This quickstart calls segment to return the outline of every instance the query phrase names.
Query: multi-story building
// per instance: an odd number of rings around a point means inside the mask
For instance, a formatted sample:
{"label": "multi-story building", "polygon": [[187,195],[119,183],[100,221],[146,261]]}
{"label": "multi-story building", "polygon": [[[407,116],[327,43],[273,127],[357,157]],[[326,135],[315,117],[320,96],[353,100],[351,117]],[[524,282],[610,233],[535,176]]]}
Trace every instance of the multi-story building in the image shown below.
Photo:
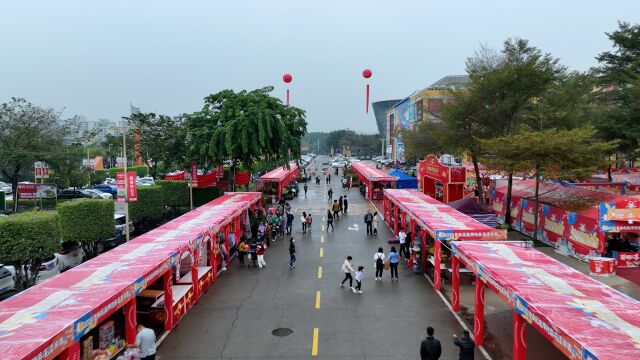
{"label": "multi-story building", "polygon": [[437,122],[442,121],[442,106],[449,101],[451,97],[451,91],[459,90],[465,87],[469,81],[468,75],[455,75],[453,76],[446,76],[422,90],[416,92],[399,101],[386,111],[387,137],[388,141],[387,152],[387,156],[393,160],[404,161],[404,145],[402,141],[402,130],[412,130],[419,124],[425,122]]}

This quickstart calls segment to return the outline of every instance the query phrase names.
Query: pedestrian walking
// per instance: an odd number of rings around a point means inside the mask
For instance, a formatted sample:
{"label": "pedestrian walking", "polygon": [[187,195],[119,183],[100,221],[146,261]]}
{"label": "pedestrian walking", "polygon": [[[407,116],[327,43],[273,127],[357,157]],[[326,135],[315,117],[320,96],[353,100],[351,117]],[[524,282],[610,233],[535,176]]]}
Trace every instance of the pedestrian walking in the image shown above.
{"label": "pedestrian walking", "polygon": [[383,252],[383,248],[379,247],[377,252],[374,256],[375,267],[376,271],[375,276],[375,280],[382,280],[383,271],[384,267],[384,262],[385,256]]}
{"label": "pedestrian walking", "polygon": [[244,258],[247,254],[247,251],[245,250],[246,244],[244,238],[244,237],[240,239],[242,240],[238,246],[238,258],[239,264],[242,268],[245,264],[245,260]]}
{"label": "pedestrian walking", "polygon": [[271,223],[267,222],[265,226],[265,240],[268,247],[271,245],[271,239],[272,235],[273,227]]}
{"label": "pedestrian walking", "polygon": [[434,338],[434,329],[430,325],[427,329],[427,337],[421,342],[420,351],[421,360],[439,360],[442,351],[440,341]]}
{"label": "pedestrian walking", "polygon": [[340,182],[342,182],[342,186],[343,190],[347,188],[347,181],[346,177],[343,177],[342,181]]}
{"label": "pedestrian walking", "polygon": [[294,238],[293,237],[290,239],[289,252],[290,256],[289,267],[291,269],[295,268],[296,256],[295,257],[296,250],[294,242]]}
{"label": "pedestrian walking", "polygon": [[252,265],[256,268],[258,267],[257,260],[258,259],[257,254],[257,245],[254,241],[250,246],[250,250],[249,251],[251,258],[252,263],[250,264]]}
{"label": "pedestrian walking", "polygon": [[329,225],[334,232],[335,230],[333,224],[333,216],[330,210],[327,210],[327,233],[329,230]]}
{"label": "pedestrian walking", "polygon": [[391,277],[391,279],[393,279],[395,273],[395,278],[397,281],[398,277],[398,267],[399,257],[395,247],[396,246],[392,246],[388,255],[388,259],[390,267]]}
{"label": "pedestrian walking", "polygon": [[128,346],[134,348],[139,348],[139,360],[155,360],[156,348],[156,338],[154,330],[148,328],[141,324],[137,324],[137,333],[134,344]]}
{"label": "pedestrian walking", "polygon": [[343,211],[343,196],[340,196],[338,200],[339,208],[339,210],[342,215]]}
{"label": "pedestrian walking", "polygon": [[328,197],[328,202],[331,203],[333,199],[332,198],[333,192],[332,188],[329,188],[328,193],[327,191]]}
{"label": "pedestrian walking", "polygon": [[331,176],[332,175],[328,174],[328,184],[331,184]]}
{"label": "pedestrian walking", "polygon": [[356,273],[355,272],[351,264],[352,258],[351,256],[347,256],[342,266],[342,270],[345,274],[345,277],[340,284],[340,287],[344,287],[344,283],[348,280],[349,280],[349,286],[353,291],[353,280],[352,273]]}
{"label": "pedestrian walking", "polygon": [[303,234],[307,233],[306,232],[307,224],[307,219],[306,212],[303,212],[300,218],[302,229]]}
{"label": "pedestrian walking", "polygon": [[304,188],[303,186],[304,191],[305,199],[307,195],[308,188],[307,184],[305,182]]}
{"label": "pedestrian walking", "polygon": [[221,271],[225,271],[227,270],[226,265],[228,261],[229,256],[223,239],[220,239],[218,248],[222,259],[222,264]]}
{"label": "pedestrian walking", "polygon": [[364,221],[366,225],[367,235],[371,235],[373,234],[372,225],[373,220],[373,216],[369,210],[366,215],[365,213],[364,220]]}
{"label": "pedestrian walking", "polygon": [[308,215],[307,213],[306,221],[307,231],[310,232],[311,232],[311,228],[312,222],[313,222],[311,213],[309,213]]}
{"label": "pedestrian walking", "polygon": [[343,202],[344,214],[346,214],[348,210],[348,202],[346,193],[343,197]]}
{"label": "pedestrian walking", "polygon": [[266,251],[266,248],[264,244],[263,243],[259,243],[257,246],[256,250],[258,261],[258,266],[260,269],[264,266],[266,266],[266,262],[264,259],[264,255]]}
{"label": "pedestrian walking", "polygon": [[280,236],[284,236],[285,234],[286,223],[285,216],[283,215],[279,217],[279,234]]}
{"label": "pedestrian walking", "polygon": [[407,236],[405,232],[401,229],[398,234],[398,238],[400,247],[400,255],[404,257],[405,259],[409,258],[409,252],[407,246],[406,240]]}
{"label": "pedestrian walking", "polygon": [[453,340],[454,344],[460,348],[459,355],[459,360],[474,360],[474,352],[475,346],[474,342],[470,339],[470,335],[469,331],[465,330],[464,329],[462,338],[458,338],[456,334],[453,334]]}
{"label": "pedestrian walking", "polygon": [[351,288],[355,294],[356,292],[361,294],[363,293],[362,288],[362,284],[364,273],[363,274],[364,266],[359,266],[357,271],[355,275],[356,284],[357,284],[355,289]]}
{"label": "pedestrian walking", "polygon": [[379,216],[377,210],[373,215],[373,234],[376,235],[378,234],[378,228]]}
{"label": "pedestrian walking", "polygon": [[339,217],[340,207],[338,201],[339,200],[334,200],[334,202],[332,205],[332,209],[335,221],[339,221]]}
{"label": "pedestrian walking", "polygon": [[295,218],[293,214],[289,211],[286,216],[286,233],[287,235],[291,235],[293,222]]}

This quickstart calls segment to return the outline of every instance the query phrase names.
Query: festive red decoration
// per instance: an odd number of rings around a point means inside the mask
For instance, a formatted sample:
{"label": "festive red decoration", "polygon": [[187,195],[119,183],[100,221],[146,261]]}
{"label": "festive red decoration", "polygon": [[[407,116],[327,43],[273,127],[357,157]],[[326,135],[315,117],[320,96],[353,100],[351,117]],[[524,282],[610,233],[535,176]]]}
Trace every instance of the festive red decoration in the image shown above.
{"label": "festive red decoration", "polygon": [[288,74],[284,74],[283,79],[284,82],[288,84],[289,83],[292,81],[292,75],[287,73]]}
{"label": "festive red decoration", "polygon": [[369,78],[372,76],[372,71],[369,69],[364,69],[362,74],[364,78],[368,79]]}

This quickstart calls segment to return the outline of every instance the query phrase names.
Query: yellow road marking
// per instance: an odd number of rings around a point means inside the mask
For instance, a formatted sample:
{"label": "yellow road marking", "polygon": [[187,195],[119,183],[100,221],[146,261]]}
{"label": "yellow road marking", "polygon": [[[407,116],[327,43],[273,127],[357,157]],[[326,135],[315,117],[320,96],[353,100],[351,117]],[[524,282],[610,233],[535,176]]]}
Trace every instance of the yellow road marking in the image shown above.
{"label": "yellow road marking", "polygon": [[321,235],[320,242],[323,243],[324,243],[324,237],[325,236]]}
{"label": "yellow road marking", "polygon": [[323,257],[323,248],[320,248],[320,252],[319,256],[322,257]]}
{"label": "yellow road marking", "polygon": [[318,279],[321,279],[322,278],[323,270],[322,266],[319,266],[318,269],[318,276],[317,274]]}
{"label": "yellow road marking", "polygon": [[312,350],[311,355],[313,356],[317,356],[318,352],[318,344],[319,328],[314,328],[313,335]]}
{"label": "yellow road marking", "polygon": [[321,295],[320,291],[317,291],[316,294],[316,298],[315,307],[316,309],[320,309],[320,301]]}
{"label": "yellow road marking", "polygon": [[322,225],[321,227],[321,231],[325,231],[325,225]]}

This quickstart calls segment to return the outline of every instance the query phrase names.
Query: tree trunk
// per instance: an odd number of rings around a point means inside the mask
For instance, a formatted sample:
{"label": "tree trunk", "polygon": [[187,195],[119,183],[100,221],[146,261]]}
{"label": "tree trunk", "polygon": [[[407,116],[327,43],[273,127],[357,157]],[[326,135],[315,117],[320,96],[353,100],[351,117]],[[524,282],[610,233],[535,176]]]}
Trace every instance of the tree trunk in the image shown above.
{"label": "tree trunk", "polygon": [[505,213],[505,217],[504,224],[510,226],[511,216],[511,197],[513,181],[513,173],[509,173],[508,176],[508,185],[507,192],[505,196],[505,207],[506,205]]}
{"label": "tree trunk", "polygon": [[607,170],[608,180],[609,182],[613,182],[611,170],[612,167],[611,164],[609,164]]}
{"label": "tree trunk", "polygon": [[536,241],[537,239],[538,228],[539,216],[539,189],[540,175],[539,164],[536,164],[535,169],[535,179],[534,212],[534,227],[533,240]]}
{"label": "tree trunk", "polygon": [[472,150],[471,155],[471,156],[474,168],[476,180],[476,186],[478,193],[478,204],[482,205],[484,204],[483,197],[483,192],[480,173],[479,168],[477,155]]}
{"label": "tree trunk", "polygon": [[14,173],[14,174],[11,178],[12,185],[13,189],[13,196],[12,194],[13,200],[13,211],[16,212],[18,208],[18,180],[19,180],[18,176]]}

